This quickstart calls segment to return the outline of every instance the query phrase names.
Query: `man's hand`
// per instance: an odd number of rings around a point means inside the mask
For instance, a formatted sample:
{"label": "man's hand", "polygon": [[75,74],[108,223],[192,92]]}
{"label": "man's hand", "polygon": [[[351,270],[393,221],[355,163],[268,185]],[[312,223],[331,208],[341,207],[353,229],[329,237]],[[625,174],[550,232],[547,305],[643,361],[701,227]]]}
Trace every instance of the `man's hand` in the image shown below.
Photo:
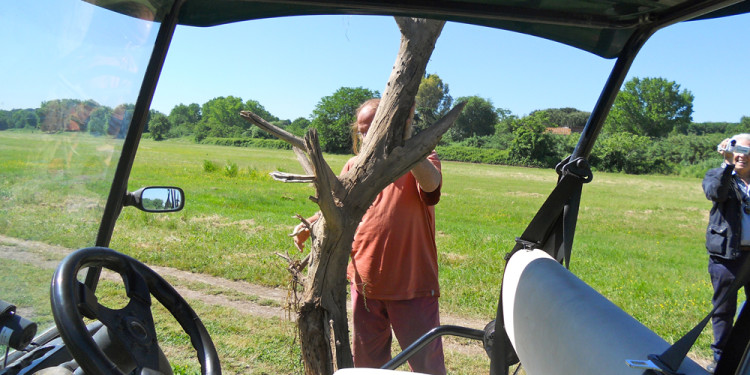
{"label": "man's hand", "polygon": [[719,146],[720,151],[718,151],[724,158],[725,163],[728,164],[734,164],[734,153],[732,152],[726,151],[727,147],[729,146],[730,138],[727,138],[722,141]]}
{"label": "man's hand", "polygon": [[303,222],[294,227],[293,232],[288,236],[292,237],[295,245],[301,253],[304,249],[304,244],[307,239],[310,238],[311,232],[310,234],[311,227],[320,217],[320,213],[316,213],[316,214],[306,219],[297,213],[296,217]]}
{"label": "man's hand", "polygon": [[301,253],[304,249],[304,243],[310,236],[310,231],[305,223],[300,223],[295,227],[293,231],[289,236],[293,237],[294,244]]}

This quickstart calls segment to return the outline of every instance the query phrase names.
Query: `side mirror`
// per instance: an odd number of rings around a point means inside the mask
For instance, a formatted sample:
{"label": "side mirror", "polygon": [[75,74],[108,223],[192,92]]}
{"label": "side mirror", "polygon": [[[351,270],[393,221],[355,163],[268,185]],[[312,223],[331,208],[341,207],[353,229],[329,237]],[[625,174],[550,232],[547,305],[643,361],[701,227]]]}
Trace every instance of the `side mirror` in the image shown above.
{"label": "side mirror", "polygon": [[177,187],[157,186],[152,187],[145,187],[131,193],[127,193],[122,206],[134,206],[142,211],[151,212],[173,212],[180,211],[184,206],[184,193],[182,189]]}

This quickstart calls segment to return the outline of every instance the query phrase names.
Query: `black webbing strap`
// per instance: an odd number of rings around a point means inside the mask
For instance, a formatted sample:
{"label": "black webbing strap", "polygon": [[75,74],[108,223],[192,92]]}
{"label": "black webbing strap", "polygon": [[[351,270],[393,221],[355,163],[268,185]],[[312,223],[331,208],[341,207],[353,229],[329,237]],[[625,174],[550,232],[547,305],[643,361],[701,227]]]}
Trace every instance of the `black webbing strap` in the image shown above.
{"label": "black webbing strap", "polygon": [[[570,163],[567,158],[556,167],[560,177],[556,186],[520,237],[516,239],[516,247],[506,256],[506,260],[518,250],[526,248],[542,248],[562,215],[563,225],[563,248],[564,258],[567,266],[569,262],[571,249],[582,189],[582,184],[590,182],[593,177],[584,158],[575,159]],[[555,251],[551,256],[561,262]]]}
{"label": "black webbing strap", "polygon": [[562,228],[563,232],[563,241],[564,267],[569,268],[570,259],[571,259],[572,248],[579,208],[581,195],[582,185],[578,184],[577,189],[566,204],[563,210],[563,224]]}
{"label": "black webbing strap", "polygon": [[750,257],[746,257],[736,277],[730,286],[729,290],[702,321],[660,355],[652,354],[647,357],[666,374],[672,375],[676,375],[678,370],[684,359],[715,312],[716,308],[724,303],[731,296],[735,296],[739,288],[747,284],[750,279]]}
{"label": "black webbing strap", "polygon": [[745,356],[750,336],[750,308],[746,302],[743,306],[737,319],[730,333],[726,344],[722,352],[720,360],[714,372],[715,375],[732,375],[740,371],[741,360]]}
{"label": "black webbing strap", "polygon": [[[505,256],[506,261],[518,250],[528,248],[541,248],[557,225],[562,214],[563,257],[567,267],[569,263],[571,250],[583,183],[590,182],[593,177],[586,161],[582,157],[571,161],[569,157],[559,163],[556,169],[560,177],[557,184],[549,196],[520,237],[516,239],[516,244],[512,251]],[[518,361],[506,333],[503,316],[502,297],[502,285],[496,315],[493,349],[491,353],[490,375],[506,375],[509,367]],[[550,255],[561,261],[555,252]]]}

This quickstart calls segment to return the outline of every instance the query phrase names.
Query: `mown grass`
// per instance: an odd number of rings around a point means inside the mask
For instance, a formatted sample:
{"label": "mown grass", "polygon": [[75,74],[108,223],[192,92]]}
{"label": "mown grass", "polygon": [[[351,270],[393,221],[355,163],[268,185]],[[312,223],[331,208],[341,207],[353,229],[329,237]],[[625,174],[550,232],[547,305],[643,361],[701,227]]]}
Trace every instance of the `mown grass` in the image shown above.
{"label": "mown grass", "polygon": [[20,238],[44,241],[46,243],[76,248],[92,244],[101,218],[102,210],[106,201],[122,141],[73,133],[61,135],[37,133],[3,131],[0,140],[0,233]]}
{"label": "mown grass", "polygon": [[[273,253],[285,253],[300,258],[287,235],[298,221],[291,216],[297,213],[308,216],[318,209],[307,197],[315,193],[309,184],[285,184],[271,180],[267,173],[275,170],[302,173],[294,155],[291,151],[200,145],[178,141],[156,142],[143,139],[130,181],[130,191],[146,185],[175,185],[184,188],[187,197],[185,209],[178,213],[157,215],[124,208],[110,246],[151,264],[166,266],[264,285],[285,287],[289,281],[284,261]],[[706,270],[707,258],[703,244],[709,204],[701,192],[700,179],[663,176],[635,176],[595,172],[593,182],[584,186],[570,270],[670,343],[684,334],[710,310],[711,287]],[[442,312],[487,321],[494,318],[505,255],[554,187],[557,175],[549,170],[443,162],[443,197],[436,209],[440,271]],[[241,372],[241,366],[258,366],[268,357],[251,351],[268,346],[271,357],[284,357],[283,363],[298,361],[298,355],[288,350],[294,335],[288,327],[276,333],[270,331],[276,322],[244,316],[217,306],[208,306],[192,301],[220,347],[223,361],[236,373],[301,372],[297,364]],[[33,225],[15,225],[47,213],[51,207],[34,208],[34,200],[29,199],[22,213],[0,211],[0,233],[21,238],[38,239],[57,244],[76,244],[75,230],[48,229],[41,236]],[[452,373],[462,373],[461,368],[486,368],[483,360],[451,353],[447,356]],[[708,357],[711,334],[707,328],[694,348],[698,356]],[[17,184],[0,182],[0,199],[18,199]],[[339,172],[348,155],[326,155],[333,171]],[[0,169],[5,179],[11,157],[0,153]],[[69,203],[54,212],[64,215],[73,204]],[[22,138],[11,152],[22,153]],[[210,172],[204,167],[207,161],[219,167]],[[80,199],[85,199],[93,192],[83,191]],[[67,225],[64,216],[53,222]],[[276,352],[277,346],[287,351]]]}
{"label": "mown grass", "polygon": [[[302,373],[300,358],[299,345],[295,345],[296,339],[292,322],[276,318],[272,319],[265,319],[241,313],[232,308],[223,306],[212,306],[196,300],[189,300],[190,304],[198,314],[211,335],[219,354],[223,372],[230,374],[265,374],[270,373],[283,374]],[[160,345],[178,374],[200,374],[200,364],[197,359],[189,337],[166,309],[156,302],[152,307]],[[128,300],[122,285],[111,281],[103,281],[97,291],[100,304],[112,308],[120,308],[126,304]]]}
{"label": "mown grass", "polygon": [[[293,214],[311,215],[317,207],[306,198],[315,193],[308,184],[285,184],[271,180],[266,173],[274,170],[302,172],[290,151],[145,142],[136,163],[130,187],[158,184],[176,184],[186,189],[188,203],[184,212],[172,215],[149,215],[131,210],[123,213],[113,244],[145,261],[271,286],[285,286],[288,278],[282,261],[273,252],[287,252],[300,258],[286,235],[296,223]],[[669,341],[676,340],[708,312],[711,288],[706,271],[706,258],[703,241],[709,203],[702,194],[699,179],[664,176],[642,176],[596,173],[593,182],[584,186],[571,267],[572,271],[622,308]],[[443,197],[436,210],[442,296],[441,304],[443,311],[490,321],[494,315],[503,266],[502,260],[555,185],[556,173],[549,170],[444,162]],[[230,161],[238,165],[240,172],[234,177],[203,171],[203,160],[211,160],[221,166]],[[348,156],[328,155],[333,171],[338,172]],[[710,334],[703,334],[697,348],[708,348]]]}
{"label": "mown grass", "polygon": [[42,269],[33,265],[4,258],[0,264],[0,299],[18,307],[17,313],[23,318],[31,319],[41,327],[52,325],[54,321],[49,308],[49,287],[43,288],[29,286],[49,285],[54,270],[48,269]]}

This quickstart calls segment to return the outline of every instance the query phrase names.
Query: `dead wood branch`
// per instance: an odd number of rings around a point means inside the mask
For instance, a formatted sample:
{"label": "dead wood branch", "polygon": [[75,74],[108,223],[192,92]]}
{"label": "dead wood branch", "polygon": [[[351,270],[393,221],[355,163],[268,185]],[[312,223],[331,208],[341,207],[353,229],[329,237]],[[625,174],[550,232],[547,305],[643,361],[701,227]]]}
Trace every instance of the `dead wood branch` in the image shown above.
{"label": "dead wood branch", "polygon": [[[407,125],[419,86],[436,41],[445,21],[404,18],[396,18],[402,34],[398,56],[360,154],[345,175],[337,176],[323,158],[317,131],[310,128],[303,140],[277,127],[250,112],[241,112],[242,117],[292,145],[306,173],[315,176],[314,185],[317,195],[313,199],[319,206],[322,215],[311,229],[312,241],[307,274],[303,281],[304,291],[297,319],[306,374],[330,374],[337,368],[352,367],[352,362],[346,311],[346,292],[347,288],[346,269],[356,228],[366,211],[382,189],[406,173],[432,151],[440,138],[453,123],[464,106],[459,104],[442,119],[413,138],[408,137]],[[294,268],[298,274],[302,269]]]}
{"label": "dead wood branch", "polygon": [[268,174],[275,180],[288,183],[309,183],[314,182],[316,176],[312,175],[303,175],[286,173],[284,172],[275,171]]}
{"label": "dead wood branch", "polygon": [[278,138],[283,140],[295,147],[302,149],[304,149],[304,141],[300,138],[268,122],[259,116],[250,111],[241,111],[240,114],[246,120]]}
{"label": "dead wood branch", "polygon": [[297,147],[293,147],[293,150],[299,162],[303,168],[303,169],[307,175],[313,175],[314,173],[313,167],[309,159],[303,150]]}
{"label": "dead wood branch", "polygon": [[[464,106],[460,104],[442,119],[414,138],[405,140],[407,122],[428,60],[445,22],[441,21],[397,17],[396,21],[402,32],[401,44],[398,56],[374,119],[362,146],[362,151],[346,175],[342,176],[342,183],[349,188],[349,194],[356,197],[377,195],[381,190],[407,172],[434,149],[440,138],[453,123]],[[408,141],[409,147],[403,147]],[[366,203],[365,210],[371,201]]]}
{"label": "dead wood branch", "polygon": [[311,129],[305,136],[306,147],[309,152],[310,158],[316,178],[315,183],[317,193],[318,192],[317,201],[322,213],[322,217],[330,224],[336,227],[340,226],[343,222],[341,209],[342,205],[340,198],[343,194],[344,188],[336,175],[324,159],[322,150],[319,143],[318,134],[315,129]]}

